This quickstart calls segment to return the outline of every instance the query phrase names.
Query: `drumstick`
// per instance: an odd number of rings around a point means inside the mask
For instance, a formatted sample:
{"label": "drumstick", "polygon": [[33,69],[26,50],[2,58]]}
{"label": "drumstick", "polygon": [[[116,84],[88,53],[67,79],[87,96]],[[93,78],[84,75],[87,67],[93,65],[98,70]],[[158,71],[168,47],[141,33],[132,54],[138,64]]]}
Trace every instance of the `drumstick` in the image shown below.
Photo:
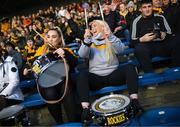
{"label": "drumstick", "polygon": [[85,9],[85,17],[86,29],[88,29],[88,22],[87,15],[87,11],[85,7],[84,11]]}
{"label": "drumstick", "polygon": [[98,3],[100,10],[101,15],[103,22],[104,20],[105,22],[103,13],[102,8],[100,2],[98,2]]}

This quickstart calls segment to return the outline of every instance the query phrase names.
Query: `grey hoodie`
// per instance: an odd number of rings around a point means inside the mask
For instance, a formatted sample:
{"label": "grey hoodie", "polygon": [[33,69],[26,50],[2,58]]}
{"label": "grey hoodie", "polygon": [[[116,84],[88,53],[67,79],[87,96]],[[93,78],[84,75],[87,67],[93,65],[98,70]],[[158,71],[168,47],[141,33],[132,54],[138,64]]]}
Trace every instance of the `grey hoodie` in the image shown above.
{"label": "grey hoodie", "polygon": [[84,58],[88,58],[89,60],[89,72],[93,73],[100,76],[106,76],[108,75],[118,68],[119,64],[118,60],[115,54],[119,54],[119,53],[123,52],[123,51],[125,47],[124,45],[119,38],[118,38],[111,33],[109,37],[107,39],[111,44],[113,52],[115,52],[109,57],[107,56],[107,52],[108,52],[106,47],[105,40],[100,40],[102,41],[96,40],[96,39],[92,37],[90,38],[86,38],[84,39],[84,43],[88,43],[92,42],[92,45],[90,46],[88,46],[84,44],[82,44],[78,52],[80,57]]}

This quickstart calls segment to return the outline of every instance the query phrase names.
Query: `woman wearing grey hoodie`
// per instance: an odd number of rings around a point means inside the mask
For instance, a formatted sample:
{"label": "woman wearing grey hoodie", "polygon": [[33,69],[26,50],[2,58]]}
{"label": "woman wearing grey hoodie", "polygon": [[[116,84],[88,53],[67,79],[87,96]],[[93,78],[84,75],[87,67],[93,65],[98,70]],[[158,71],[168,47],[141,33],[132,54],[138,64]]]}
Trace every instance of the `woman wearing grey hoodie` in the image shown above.
{"label": "woman wearing grey hoodie", "polygon": [[107,86],[115,86],[123,84],[127,84],[130,97],[132,101],[132,106],[134,106],[136,112],[137,111],[141,108],[140,107],[138,100],[138,77],[137,73],[135,69],[132,65],[119,66],[119,62],[117,57],[116,54],[123,52],[125,46],[124,45],[119,38],[118,38],[112,34],[109,27],[106,22],[99,20],[95,20],[90,24],[91,30],[87,29],[86,30],[84,36],[84,42],[81,46],[79,50],[79,56],[83,58],[87,58],[89,61],[89,70],[87,71],[83,71],[79,73],[77,84],[77,89],[80,99],[81,105],[83,109],[82,116],[82,120],[90,120],[89,108],[90,108],[89,98],[89,94],[90,90],[97,90]]}

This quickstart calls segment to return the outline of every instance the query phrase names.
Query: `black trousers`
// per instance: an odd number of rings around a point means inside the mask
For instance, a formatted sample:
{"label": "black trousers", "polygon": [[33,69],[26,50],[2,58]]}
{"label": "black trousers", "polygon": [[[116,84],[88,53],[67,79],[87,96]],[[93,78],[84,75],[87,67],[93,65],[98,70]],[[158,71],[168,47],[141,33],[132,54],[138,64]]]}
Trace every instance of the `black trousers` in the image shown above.
{"label": "black trousers", "polygon": [[[62,117],[63,118],[62,114],[62,110],[61,105],[63,104],[67,118],[69,122],[77,122],[78,119],[77,114],[77,107],[75,97],[75,92],[74,87],[75,89],[74,83],[73,85],[72,81],[70,77],[69,82],[67,92],[65,96],[62,101],[59,102],[54,104],[47,104],[48,108],[48,109],[50,113],[53,117],[57,124],[63,123]],[[52,87],[45,89],[42,90],[42,95],[46,97],[44,98],[47,100],[55,100],[60,99],[63,94],[64,90],[64,82],[62,85],[62,83],[56,86],[57,87]]]}
{"label": "black trousers", "polygon": [[172,58],[172,63],[174,67],[180,66],[180,56],[179,58],[180,52],[180,39],[177,37],[171,37],[163,41],[159,42],[155,42],[139,43],[135,46],[135,55],[139,62],[141,67],[145,73],[152,72],[153,72],[152,62],[152,58],[156,56],[171,56]]}
{"label": "black trousers", "polygon": [[89,94],[90,90],[98,90],[104,87],[109,86],[115,86],[120,85],[127,84],[128,88],[129,94],[138,93],[138,76],[134,67],[135,66],[130,65],[126,65],[120,67],[107,76],[99,76],[95,74],[91,73],[87,71],[82,71],[78,76],[77,86],[77,90],[80,100],[80,102],[89,102]]}

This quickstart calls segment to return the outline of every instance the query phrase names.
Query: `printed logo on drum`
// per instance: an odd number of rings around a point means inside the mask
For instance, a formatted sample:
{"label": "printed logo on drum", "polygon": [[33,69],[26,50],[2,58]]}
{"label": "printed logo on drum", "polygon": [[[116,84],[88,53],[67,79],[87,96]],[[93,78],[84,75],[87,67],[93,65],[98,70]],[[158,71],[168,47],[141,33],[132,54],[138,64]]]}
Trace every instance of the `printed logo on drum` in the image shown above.
{"label": "printed logo on drum", "polygon": [[115,125],[125,122],[127,120],[124,113],[119,114],[114,116],[109,116],[105,119],[107,119],[107,125]]}

